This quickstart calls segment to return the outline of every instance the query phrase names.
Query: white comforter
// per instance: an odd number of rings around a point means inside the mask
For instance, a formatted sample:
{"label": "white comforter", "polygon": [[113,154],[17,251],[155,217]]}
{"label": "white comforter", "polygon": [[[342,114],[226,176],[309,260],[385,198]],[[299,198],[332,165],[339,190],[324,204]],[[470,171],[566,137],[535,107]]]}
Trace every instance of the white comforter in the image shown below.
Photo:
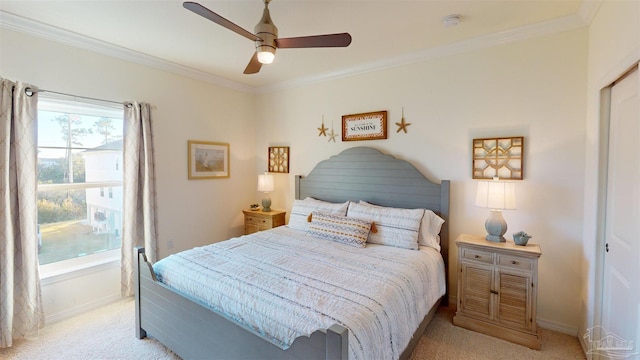
{"label": "white comforter", "polygon": [[431,307],[445,293],[444,266],[440,254],[432,248],[423,247],[418,251],[368,244],[366,248],[357,248],[326,240],[306,236],[307,233],[282,227],[174,254],[154,264],[153,268],[160,281],[180,292],[242,324],[284,349],[288,348],[297,337],[309,335],[319,329],[325,329],[334,324],[340,324],[349,330],[349,359],[397,359],[408,343],[419,324]]}

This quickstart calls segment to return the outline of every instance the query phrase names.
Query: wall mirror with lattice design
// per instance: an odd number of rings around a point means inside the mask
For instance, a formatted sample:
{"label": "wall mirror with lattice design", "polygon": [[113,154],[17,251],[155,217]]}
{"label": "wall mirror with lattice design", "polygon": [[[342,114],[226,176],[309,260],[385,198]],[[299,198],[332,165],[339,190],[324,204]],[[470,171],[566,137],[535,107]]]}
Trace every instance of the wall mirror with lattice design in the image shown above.
{"label": "wall mirror with lattice design", "polygon": [[268,154],[268,171],[278,173],[289,173],[289,147],[269,147]]}
{"label": "wall mirror with lattice design", "polygon": [[508,137],[506,138],[493,138],[473,139],[473,159],[472,168],[473,179],[493,179],[496,175],[502,180],[523,180],[523,169],[524,137]]}

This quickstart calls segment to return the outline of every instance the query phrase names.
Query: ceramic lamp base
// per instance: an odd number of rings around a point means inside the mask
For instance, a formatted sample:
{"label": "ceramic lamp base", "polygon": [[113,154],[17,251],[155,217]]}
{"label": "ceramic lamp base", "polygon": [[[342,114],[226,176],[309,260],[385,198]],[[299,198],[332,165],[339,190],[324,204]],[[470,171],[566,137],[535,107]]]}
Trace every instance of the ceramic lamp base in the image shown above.
{"label": "ceramic lamp base", "polygon": [[491,214],[487,219],[485,223],[485,228],[488,233],[486,240],[494,242],[507,242],[503,235],[507,232],[507,225],[504,219],[500,210],[491,210]]}
{"label": "ceramic lamp base", "polygon": [[263,213],[264,212],[270,212],[271,210],[270,208],[271,204],[271,199],[268,197],[267,197],[262,200]]}

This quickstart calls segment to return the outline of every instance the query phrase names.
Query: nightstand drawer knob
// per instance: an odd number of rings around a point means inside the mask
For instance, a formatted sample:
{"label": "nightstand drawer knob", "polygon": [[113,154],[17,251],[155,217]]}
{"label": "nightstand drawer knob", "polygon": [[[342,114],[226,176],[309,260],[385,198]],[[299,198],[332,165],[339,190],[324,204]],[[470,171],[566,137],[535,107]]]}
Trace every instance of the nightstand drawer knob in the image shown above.
{"label": "nightstand drawer knob", "polygon": [[476,255],[475,254],[474,258],[478,259],[482,257],[480,255]]}
{"label": "nightstand drawer knob", "polygon": [[517,261],[513,260],[512,259],[511,264],[516,265],[517,263]]}

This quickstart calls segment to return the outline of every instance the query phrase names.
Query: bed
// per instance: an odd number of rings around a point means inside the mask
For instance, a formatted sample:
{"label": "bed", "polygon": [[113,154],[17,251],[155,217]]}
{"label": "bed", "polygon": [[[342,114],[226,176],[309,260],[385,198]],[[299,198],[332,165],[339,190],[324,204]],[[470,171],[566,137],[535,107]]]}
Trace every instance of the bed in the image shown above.
{"label": "bed", "polygon": [[[364,356],[353,349],[360,336],[355,327],[345,325],[341,319],[329,324],[325,318],[318,320],[323,326],[284,342],[252,323],[247,323],[224,307],[212,306],[169,280],[171,276],[178,277],[176,270],[162,272],[162,260],[154,265],[147,261],[142,248],[136,250],[136,336],[141,339],[148,335],[154,337],[184,359],[346,359]],[[320,162],[306,177],[296,176],[296,198],[293,211],[307,199],[334,204],[347,203],[356,211],[379,211],[375,207],[410,209],[429,209],[446,221],[440,226],[439,261],[444,262],[442,278],[446,286],[448,249],[449,180],[434,183],[425,178],[413,165],[371,148],[355,147]],[[262,258],[250,260],[259,274],[264,259],[274,256],[272,263],[264,261],[264,267],[293,262],[290,258],[282,259],[276,250],[271,251],[281,239],[285,247],[297,242],[294,249],[314,242],[308,239],[299,240],[301,217],[292,212],[288,226],[225,241],[222,245],[189,250],[193,252],[217,252],[245,250],[244,257],[259,252]],[[437,295],[444,295],[429,301],[406,340],[398,340],[390,358],[407,359],[442,300],[447,301],[446,287]],[[399,250],[385,245],[367,244],[366,248],[372,255],[385,249],[389,263]],[[330,252],[337,254],[357,253],[355,247],[332,243]],[[272,297],[287,297],[272,290],[285,281],[275,281],[267,289]],[[406,254],[433,253],[437,252],[421,246],[417,251],[402,249]],[[306,219],[313,224],[327,214],[313,211],[316,220]],[[224,266],[216,264],[203,266],[222,272]],[[312,258],[307,266],[310,272],[315,272]],[[366,264],[367,259],[350,261],[354,264]],[[251,282],[254,275],[247,275],[242,282]],[[299,253],[293,258],[304,258],[306,253]],[[295,276],[273,274],[288,279]],[[376,255],[382,263],[385,255]],[[186,273],[183,278],[196,278]],[[290,313],[296,313],[297,309],[294,305]],[[230,278],[228,273],[220,279]],[[331,294],[339,292],[332,288]],[[385,330],[394,334],[396,330]]]}

